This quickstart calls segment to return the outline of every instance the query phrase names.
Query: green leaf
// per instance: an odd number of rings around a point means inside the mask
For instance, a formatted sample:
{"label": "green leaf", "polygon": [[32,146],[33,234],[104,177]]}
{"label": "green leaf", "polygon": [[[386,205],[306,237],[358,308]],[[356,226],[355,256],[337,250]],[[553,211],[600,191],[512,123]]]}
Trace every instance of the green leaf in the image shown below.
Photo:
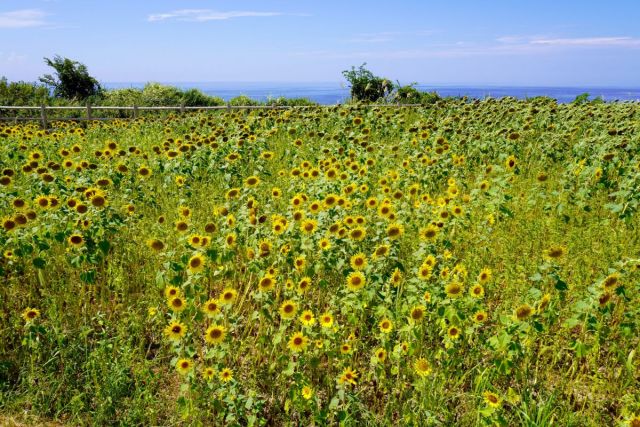
{"label": "green leaf", "polygon": [[35,268],[40,269],[44,269],[44,268],[46,265],[46,261],[42,258],[38,257],[33,259],[32,262]]}

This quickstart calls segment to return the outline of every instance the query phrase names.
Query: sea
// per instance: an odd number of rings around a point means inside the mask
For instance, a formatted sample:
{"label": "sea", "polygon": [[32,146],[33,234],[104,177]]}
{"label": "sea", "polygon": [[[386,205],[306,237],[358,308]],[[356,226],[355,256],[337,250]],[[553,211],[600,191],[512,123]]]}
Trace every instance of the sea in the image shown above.
{"label": "sea", "polygon": [[[345,83],[335,82],[291,83],[271,82],[160,82],[163,84],[175,86],[182,89],[189,89],[196,88],[208,95],[220,97],[226,101],[241,94],[259,101],[265,101],[271,98],[285,97],[290,98],[307,98],[323,105],[332,105],[345,102],[349,96],[349,89]],[[469,86],[447,85],[417,85],[416,88],[422,91],[436,92],[443,97],[460,97],[465,96],[476,99],[510,97],[522,99],[540,96],[544,96],[556,99],[560,103],[572,102],[577,96],[586,92],[590,94],[591,98],[600,97],[607,102],[618,101],[640,101],[640,88],[600,87],[556,87],[534,86]],[[142,88],[146,84],[139,82],[112,82],[103,84],[107,89],[128,88]]]}

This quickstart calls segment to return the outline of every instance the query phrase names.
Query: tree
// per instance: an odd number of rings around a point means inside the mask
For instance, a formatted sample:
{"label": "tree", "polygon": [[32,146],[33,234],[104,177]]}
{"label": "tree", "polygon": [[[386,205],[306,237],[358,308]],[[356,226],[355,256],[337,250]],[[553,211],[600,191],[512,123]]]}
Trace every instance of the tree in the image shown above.
{"label": "tree", "polygon": [[44,58],[46,64],[55,70],[55,77],[50,74],[46,74],[38,79],[43,83],[53,89],[53,93],[55,97],[78,100],[83,100],[91,96],[100,95],[103,90],[96,79],[89,75],[87,68],[84,64],[56,55],[53,60],[48,58]]}
{"label": "tree", "polygon": [[351,86],[350,90],[352,99],[363,102],[374,102],[389,95],[394,88],[394,84],[389,79],[376,76],[369,70],[365,68],[366,63],[363,63],[358,69],[352,66],[351,70],[345,70],[342,73]]}

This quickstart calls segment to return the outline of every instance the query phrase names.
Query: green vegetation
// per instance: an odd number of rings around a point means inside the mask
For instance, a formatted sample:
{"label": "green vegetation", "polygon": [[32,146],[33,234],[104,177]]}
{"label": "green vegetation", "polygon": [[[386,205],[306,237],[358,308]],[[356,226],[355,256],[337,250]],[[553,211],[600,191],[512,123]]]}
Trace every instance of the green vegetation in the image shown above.
{"label": "green vegetation", "polygon": [[96,123],[57,122],[46,132],[34,124],[0,125],[0,302],[0,412],[29,424],[50,420],[66,425],[248,425],[571,426],[638,425],[640,421],[640,366],[638,359],[640,316],[640,105],[636,103],[560,104],[541,98],[527,101],[446,99],[418,108],[347,106],[288,110],[212,111]]}

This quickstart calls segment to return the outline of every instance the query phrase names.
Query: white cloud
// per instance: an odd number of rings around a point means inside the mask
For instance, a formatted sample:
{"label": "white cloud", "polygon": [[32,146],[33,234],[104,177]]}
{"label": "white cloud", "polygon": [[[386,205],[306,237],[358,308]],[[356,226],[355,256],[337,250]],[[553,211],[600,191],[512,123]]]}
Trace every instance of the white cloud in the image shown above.
{"label": "white cloud", "polygon": [[420,37],[429,36],[435,33],[434,31],[424,30],[419,30],[421,31],[405,32],[389,31],[373,33],[364,33],[358,34],[351,38],[344,40],[345,42],[352,43],[384,43],[393,41],[403,37]]}
{"label": "white cloud", "polygon": [[235,18],[248,17],[270,17],[283,15],[283,13],[277,12],[238,11],[233,11],[223,12],[206,9],[182,9],[164,13],[149,15],[148,20],[149,22],[153,22],[169,20],[173,20],[195,22],[202,22],[222,20],[227,20]]}
{"label": "white cloud", "polygon": [[38,27],[46,25],[45,19],[46,13],[39,9],[24,9],[0,13],[0,28],[9,28],[13,29],[18,28],[27,28]]}
{"label": "white cloud", "polygon": [[587,37],[585,38],[548,38],[532,39],[529,43],[534,45],[557,46],[579,46],[606,47],[611,46],[634,47],[640,47],[640,39],[629,37]]}
{"label": "white cloud", "polygon": [[0,63],[8,65],[13,64],[21,63],[25,61],[27,57],[26,56],[26,55],[15,53],[17,52],[4,53],[6,52],[0,52]]}

